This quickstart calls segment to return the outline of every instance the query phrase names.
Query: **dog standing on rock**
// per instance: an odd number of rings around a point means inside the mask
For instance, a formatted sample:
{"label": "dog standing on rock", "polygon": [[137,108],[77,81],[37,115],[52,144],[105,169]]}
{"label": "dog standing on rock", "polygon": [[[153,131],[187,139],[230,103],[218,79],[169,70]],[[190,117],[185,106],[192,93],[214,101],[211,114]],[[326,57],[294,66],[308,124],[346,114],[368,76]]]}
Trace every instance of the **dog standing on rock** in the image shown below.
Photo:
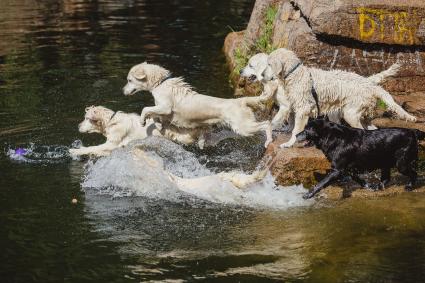
{"label": "dog standing on rock", "polygon": [[132,67],[128,74],[127,78],[128,82],[123,89],[124,95],[132,95],[140,91],[147,91],[151,92],[155,100],[155,106],[151,107],[144,107],[141,114],[141,120],[143,125],[147,117],[159,117],[163,123],[169,123],[180,128],[187,128],[191,129],[200,128],[205,128],[215,125],[221,125],[229,127],[235,132],[243,136],[250,136],[260,131],[264,131],[266,135],[265,148],[272,140],[272,130],[270,121],[257,122],[252,108],[261,107],[264,102],[271,98],[272,92],[266,95],[255,97],[247,97],[232,99],[225,99],[198,94],[181,78],[172,78],[169,71],[157,65],[149,64],[145,62]]}
{"label": "dog standing on rock", "polygon": [[[416,168],[418,159],[418,140],[425,140],[425,132],[416,129],[394,128],[385,128],[374,130],[366,130],[353,128],[341,125],[321,119],[316,119],[308,122],[303,132],[297,135],[297,140],[302,141],[306,140],[313,143],[318,149],[322,150],[326,157],[331,163],[331,172],[312,189],[304,198],[311,198],[321,190],[333,182],[339,179],[345,175],[350,175],[352,179],[363,187],[374,189],[383,189],[389,183],[391,175],[391,168],[396,167],[399,172],[409,178],[409,180],[405,187],[406,191],[411,191],[416,182],[417,178]],[[381,182],[376,186],[371,185],[357,175],[360,173],[369,172],[376,169],[381,169]]]}
{"label": "dog standing on rock", "polygon": [[[265,81],[263,78],[263,73],[267,67],[268,55],[265,53],[257,53],[249,59],[248,63],[240,72],[240,76],[251,82],[255,82],[258,81],[262,83],[263,87],[263,92],[272,91],[274,92],[273,98],[275,102],[279,107],[278,111],[271,121],[273,129],[278,129],[282,127],[284,123],[288,121],[290,114],[293,114],[294,110],[284,91],[284,86],[280,84],[278,79],[270,81]],[[368,77],[367,78],[371,83],[378,84],[385,82],[388,78],[397,74],[401,66],[397,63],[395,63],[386,70]],[[365,78],[355,73],[347,72],[339,70],[331,70],[335,75],[346,80],[357,80]],[[334,122],[340,122],[340,112],[335,112],[328,114],[329,119]],[[292,122],[288,127],[294,126]]]}
{"label": "dog standing on rock", "polygon": [[389,111],[392,112],[400,119],[411,121],[416,121],[416,118],[408,113],[396,103],[390,94],[381,87],[366,78],[359,76],[356,78],[352,76],[347,76],[347,72],[339,71],[327,71],[315,68],[311,68],[303,65],[300,59],[293,52],[283,47],[272,52],[268,57],[267,66],[262,75],[265,81],[279,79],[283,87],[285,94],[295,113],[295,123],[292,135],[289,141],[281,145],[281,147],[290,147],[295,143],[297,134],[302,132],[310,117],[316,117],[320,114],[327,115],[331,113],[340,113],[345,121],[352,127],[362,129],[372,129],[377,128],[370,124],[375,115],[376,104],[379,99],[385,103]]}

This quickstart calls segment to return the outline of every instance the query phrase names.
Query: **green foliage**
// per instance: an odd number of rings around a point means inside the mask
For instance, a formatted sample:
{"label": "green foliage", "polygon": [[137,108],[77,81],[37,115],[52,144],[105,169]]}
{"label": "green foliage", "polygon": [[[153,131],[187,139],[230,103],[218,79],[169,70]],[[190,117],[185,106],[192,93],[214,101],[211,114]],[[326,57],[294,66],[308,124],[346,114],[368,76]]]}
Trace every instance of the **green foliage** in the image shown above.
{"label": "green foliage", "polygon": [[387,110],[387,106],[385,102],[382,100],[380,98],[377,102],[377,108],[384,110]]}
{"label": "green foliage", "polygon": [[266,11],[264,23],[263,32],[259,38],[258,39],[255,45],[255,51],[260,52],[268,53],[272,52],[275,48],[272,44],[272,38],[274,21],[276,17],[277,13],[278,10],[276,6],[270,6]]}
{"label": "green foliage", "polygon": [[235,67],[233,71],[236,75],[246,65],[250,57],[255,54],[260,52],[269,53],[277,48],[272,44],[272,38],[274,21],[276,17],[278,10],[278,6],[273,5],[268,7],[264,16],[263,31],[262,33],[255,43],[250,47],[245,44],[235,49],[234,51]]}
{"label": "green foliage", "polygon": [[250,56],[247,50],[243,48],[237,47],[234,52],[235,67],[233,71],[235,74],[239,74],[240,70],[246,65]]}

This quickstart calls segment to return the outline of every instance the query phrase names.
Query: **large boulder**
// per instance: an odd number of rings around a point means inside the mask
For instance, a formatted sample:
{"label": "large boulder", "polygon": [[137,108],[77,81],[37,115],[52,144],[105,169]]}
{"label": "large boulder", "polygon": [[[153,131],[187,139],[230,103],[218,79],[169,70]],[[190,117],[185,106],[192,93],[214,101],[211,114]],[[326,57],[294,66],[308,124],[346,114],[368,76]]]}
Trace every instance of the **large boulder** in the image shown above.
{"label": "large boulder", "polygon": [[[265,0],[257,0],[246,31],[239,33],[238,42],[231,48],[224,49],[229,59],[235,56],[235,50],[239,48],[255,49],[256,42],[262,34],[261,28],[268,6],[275,5],[278,9],[274,22],[273,31],[270,42],[275,48],[284,47],[291,49],[304,61],[306,65],[319,67],[323,69],[343,69],[355,72],[365,76],[384,70],[397,61],[403,64],[402,70],[395,78],[389,81],[383,86],[391,92],[408,93],[425,91],[425,0],[372,0],[368,1],[358,0],[319,0],[315,1],[305,0],[283,0],[279,1]],[[232,46],[228,43],[233,41],[235,37],[227,37],[226,46]],[[229,60],[231,69],[235,68],[235,63]]]}
{"label": "large boulder", "polygon": [[391,92],[410,93],[425,90],[425,2],[421,0],[408,2],[401,0],[377,0],[365,2],[358,0],[322,0],[318,1],[296,0],[284,2],[280,7],[275,23],[272,41],[275,47],[286,47],[296,52],[306,65],[318,67],[324,69],[342,69],[351,71],[367,76],[382,71],[395,62],[400,62],[403,67],[399,74],[393,79],[387,82],[384,87]]}

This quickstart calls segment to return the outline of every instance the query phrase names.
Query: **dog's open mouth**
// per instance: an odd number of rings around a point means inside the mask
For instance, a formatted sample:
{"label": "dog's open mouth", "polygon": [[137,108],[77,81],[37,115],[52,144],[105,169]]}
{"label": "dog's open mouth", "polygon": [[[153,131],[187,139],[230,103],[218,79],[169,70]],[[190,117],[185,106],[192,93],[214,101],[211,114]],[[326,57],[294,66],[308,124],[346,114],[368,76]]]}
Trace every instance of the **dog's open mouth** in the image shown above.
{"label": "dog's open mouth", "polygon": [[138,89],[134,89],[128,94],[129,96],[133,95],[138,92]]}

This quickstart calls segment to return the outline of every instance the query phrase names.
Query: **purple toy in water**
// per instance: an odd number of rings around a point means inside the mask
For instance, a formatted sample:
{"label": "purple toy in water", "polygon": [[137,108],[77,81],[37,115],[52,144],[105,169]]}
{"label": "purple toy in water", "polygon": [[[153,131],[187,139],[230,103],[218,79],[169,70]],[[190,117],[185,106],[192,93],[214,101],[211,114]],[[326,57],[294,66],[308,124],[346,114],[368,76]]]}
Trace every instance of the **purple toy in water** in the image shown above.
{"label": "purple toy in water", "polygon": [[27,153],[26,149],[22,148],[18,148],[15,150],[15,154],[18,155],[23,155]]}

